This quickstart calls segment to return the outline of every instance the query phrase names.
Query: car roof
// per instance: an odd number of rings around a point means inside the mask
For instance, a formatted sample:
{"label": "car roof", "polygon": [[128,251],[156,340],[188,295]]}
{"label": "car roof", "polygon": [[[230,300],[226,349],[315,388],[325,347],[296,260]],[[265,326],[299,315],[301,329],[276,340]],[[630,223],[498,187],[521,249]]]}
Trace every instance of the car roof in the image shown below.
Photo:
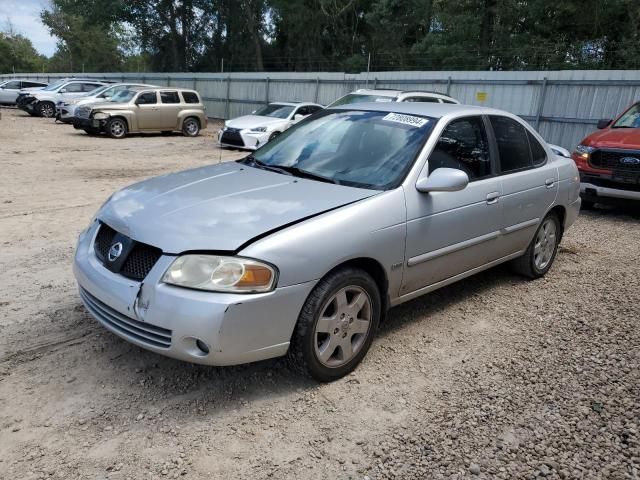
{"label": "car roof", "polygon": [[410,94],[417,94],[430,95],[454,99],[454,98],[447,94],[442,92],[433,91],[417,90],[408,90],[386,89],[359,89],[353,92],[349,92],[352,94],[375,95],[394,97],[396,96]]}
{"label": "car roof", "polygon": [[309,105],[322,107],[322,105],[316,103],[310,102],[284,102],[279,101],[275,102],[269,102],[269,105],[275,105],[296,106],[307,106]]}
{"label": "car roof", "polygon": [[511,115],[500,110],[478,106],[455,104],[427,103],[417,102],[364,102],[362,103],[348,104],[332,107],[329,110],[355,110],[370,111],[391,112],[418,115],[440,118],[452,114],[462,115],[466,114],[471,115],[485,115],[490,114]]}

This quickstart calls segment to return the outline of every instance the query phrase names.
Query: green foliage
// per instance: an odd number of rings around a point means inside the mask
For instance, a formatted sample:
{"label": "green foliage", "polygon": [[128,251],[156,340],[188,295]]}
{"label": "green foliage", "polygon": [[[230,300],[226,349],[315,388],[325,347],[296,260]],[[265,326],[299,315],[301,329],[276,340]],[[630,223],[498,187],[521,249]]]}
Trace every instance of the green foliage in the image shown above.
{"label": "green foliage", "polygon": [[[224,71],[364,71],[371,60],[371,70],[409,69],[470,70],[604,68],[614,69],[640,68],[640,1],[634,0],[210,0],[51,0],[51,7],[42,13],[43,22],[60,41],[49,68],[61,71],[114,71],[123,70],[188,71],[220,71],[224,65]],[[0,41],[0,65],[6,69],[9,62],[7,40]],[[41,60],[34,61],[31,53],[32,63],[20,68],[41,69]]]}
{"label": "green foliage", "polygon": [[32,45],[31,41],[21,35],[9,32],[5,33],[0,32],[0,73],[26,72],[41,71],[45,68],[47,61],[46,57],[39,55]]}

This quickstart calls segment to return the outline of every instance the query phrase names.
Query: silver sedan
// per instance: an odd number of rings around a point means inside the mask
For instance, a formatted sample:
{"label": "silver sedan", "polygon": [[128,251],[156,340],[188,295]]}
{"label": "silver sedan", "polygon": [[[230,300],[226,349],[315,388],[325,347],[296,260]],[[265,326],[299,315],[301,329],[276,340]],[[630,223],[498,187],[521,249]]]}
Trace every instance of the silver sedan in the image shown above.
{"label": "silver sedan", "polygon": [[531,278],[543,277],[551,267],[564,231],[575,221],[580,208],[578,172],[572,160],[555,155],[538,134],[519,118],[502,111],[470,106],[415,103],[344,105],[314,114],[243,160],[157,177],[131,186],[112,195],[80,237],[73,267],[86,308],[107,329],[136,345],[177,359],[211,365],[230,365],[288,355],[293,366],[324,382],[350,373],[368,352],[378,326],[392,307],[509,260],[518,271]]}

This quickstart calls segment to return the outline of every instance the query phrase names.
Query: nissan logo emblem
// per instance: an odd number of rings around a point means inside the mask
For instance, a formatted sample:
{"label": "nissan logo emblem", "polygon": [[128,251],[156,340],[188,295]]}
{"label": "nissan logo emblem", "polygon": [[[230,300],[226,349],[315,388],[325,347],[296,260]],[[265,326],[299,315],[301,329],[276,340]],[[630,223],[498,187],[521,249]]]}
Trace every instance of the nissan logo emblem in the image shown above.
{"label": "nissan logo emblem", "polygon": [[108,252],[108,259],[110,262],[114,262],[115,260],[119,258],[123,250],[123,244],[120,242],[118,242],[113,244],[110,248]]}

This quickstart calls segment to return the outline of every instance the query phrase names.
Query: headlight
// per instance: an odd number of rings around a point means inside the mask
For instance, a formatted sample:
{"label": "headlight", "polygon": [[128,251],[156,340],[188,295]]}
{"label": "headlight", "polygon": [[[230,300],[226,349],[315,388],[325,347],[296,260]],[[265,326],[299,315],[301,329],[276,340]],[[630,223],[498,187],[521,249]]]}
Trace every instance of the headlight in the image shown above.
{"label": "headlight", "polygon": [[594,147],[592,147],[580,144],[576,148],[574,153],[579,157],[582,159],[587,160],[592,152],[596,150]]}
{"label": "headlight", "polygon": [[229,257],[200,254],[187,254],[177,258],[164,275],[162,281],[173,285],[190,288],[217,292],[244,293],[270,292],[275,286],[276,278],[276,272],[273,267],[255,260],[237,257]]}
{"label": "headlight", "polygon": [[267,127],[256,127],[249,130],[252,132],[267,132]]}
{"label": "headlight", "polygon": [[102,112],[98,112],[94,114],[93,114],[92,118],[96,120],[103,120],[108,118],[110,116],[107,114]]}

